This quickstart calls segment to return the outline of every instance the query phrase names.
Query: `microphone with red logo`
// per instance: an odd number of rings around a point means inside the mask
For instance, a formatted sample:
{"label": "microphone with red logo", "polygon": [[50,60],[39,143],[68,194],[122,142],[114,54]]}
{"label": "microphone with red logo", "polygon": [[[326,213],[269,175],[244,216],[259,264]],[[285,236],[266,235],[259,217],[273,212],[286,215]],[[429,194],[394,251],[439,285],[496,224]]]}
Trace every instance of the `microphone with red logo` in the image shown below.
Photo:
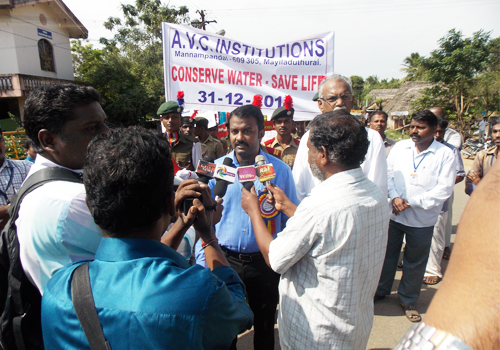
{"label": "microphone with red logo", "polygon": [[[255,159],[256,165],[257,165],[256,169],[256,173],[258,177],[260,182],[264,184],[267,188],[268,183],[269,185],[271,180],[276,176],[274,168],[272,164],[271,163],[267,164],[266,163],[265,157],[262,155],[257,155]],[[268,194],[272,197],[272,192]]]}
{"label": "microphone with red logo", "polygon": [[251,162],[242,160],[240,163],[241,167],[237,168],[238,174],[238,181],[243,184],[244,188],[245,188],[249,191],[250,191],[252,187],[255,180],[257,179],[256,170],[254,166],[249,163]]}
{"label": "microphone with red logo", "polygon": [[215,170],[216,166],[213,162],[214,162],[214,158],[213,157],[209,155],[205,155],[202,160],[201,158],[199,161],[196,169],[196,173],[198,176],[198,180],[203,183],[208,184],[209,180],[214,177]]}
{"label": "microphone with red logo", "polygon": [[217,164],[214,173],[214,178],[216,178],[216,183],[213,191],[216,200],[223,197],[226,193],[228,184],[235,182],[237,170],[232,167],[233,161],[231,158],[227,157],[223,159],[223,164]]}

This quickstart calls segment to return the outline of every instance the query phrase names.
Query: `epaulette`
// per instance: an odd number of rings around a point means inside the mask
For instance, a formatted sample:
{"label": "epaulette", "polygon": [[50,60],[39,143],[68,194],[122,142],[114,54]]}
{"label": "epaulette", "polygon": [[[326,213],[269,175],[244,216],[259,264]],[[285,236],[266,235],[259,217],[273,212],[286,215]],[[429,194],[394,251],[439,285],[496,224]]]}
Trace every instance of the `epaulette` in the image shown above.
{"label": "epaulette", "polygon": [[275,140],[275,138],[271,138],[273,139],[270,139],[263,143],[264,146],[268,146],[272,144]]}
{"label": "epaulette", "polygon": [[293,138],[294,141],[296,145],[299,145],[300,144],[300,140],[299,140],[295,138]]}

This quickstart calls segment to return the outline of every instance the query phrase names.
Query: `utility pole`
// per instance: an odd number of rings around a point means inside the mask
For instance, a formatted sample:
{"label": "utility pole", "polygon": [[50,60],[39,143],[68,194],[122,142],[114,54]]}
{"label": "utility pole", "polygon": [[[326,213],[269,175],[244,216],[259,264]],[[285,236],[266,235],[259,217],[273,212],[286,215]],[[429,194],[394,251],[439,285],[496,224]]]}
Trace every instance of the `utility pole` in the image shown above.
{"label": "utility pole", "polygon": [[201,18],[201,22],[197,20],[196,20],[190,23],[194,26],[201,29],[206,30],[206,24],[213,23],[217,23],[217,21],[215,20],[209,21],[205,21],[205,15],[204,10],[197,10],[196,12],[200,14]]}

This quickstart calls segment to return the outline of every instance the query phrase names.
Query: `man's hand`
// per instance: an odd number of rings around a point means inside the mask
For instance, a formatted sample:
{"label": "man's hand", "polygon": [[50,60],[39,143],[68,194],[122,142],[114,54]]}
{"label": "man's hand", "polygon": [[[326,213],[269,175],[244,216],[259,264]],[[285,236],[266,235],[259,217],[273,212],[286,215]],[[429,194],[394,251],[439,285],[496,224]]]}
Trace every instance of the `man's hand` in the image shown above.
{"label": "man's hand", "polygon": [[286,216],[291,217],[293,216],[297,207],[294,203],[292,203],[286,195],[285,192],[276,185],[272,183],[267,185],[267,190],[273,194],[272,199],[268,199],[268,202],[274,205],[277,210],[284,213]]}
{"label": "man's hand", "polygon": [[392,206],[393,211],[392,209],[393,214],[398,215],[403,211],[408,208],[410,207],[407,200],[404,199],[399,197],[397,197],[393,199]]}
{"label": "man's hand", "polygon": [[469,182],[477,186],[481,180],[480,176],[477,174],[472,170],[467,174],[467,178],[468,182]]}
{"label": "man's hand", "polygon": [[216,209],[213,213],[212,220],[212,224],[215,225],[220,222],[220,221],[222,217],[222,212],[224,208],[223,204],[222,206],[223,200],[224,199],[220,198],[218,199],[217,200],[217,207]]}
{"label": "man's hand", "polygon": [[251,191],[249,191],[243,187],[242,189],[241,204],[242,209],[250,216],[256,213],[256,212],[260,214],[259,204],[259,200],[257,195],[255,191],[255,187],[253,186],[252,185]]}
{"label": "man's hand", "polygon": [[202,195],[202,191],[206,186],[208,189],[208,186],[195,180],[187,180],[182,182],[181,182],[175,194],[175,202],[174,200],[177,216],[179,217],[182,212],[183,214],[183,203],[185,199],[190,198],[198,198]]}
{"label": "man's hand", "polygon": [[8,221],[10,216],[9,215],[8,210],[10,206],[10,204],[4,206],[0,206],[0,230],[2,230],[4,228]]}

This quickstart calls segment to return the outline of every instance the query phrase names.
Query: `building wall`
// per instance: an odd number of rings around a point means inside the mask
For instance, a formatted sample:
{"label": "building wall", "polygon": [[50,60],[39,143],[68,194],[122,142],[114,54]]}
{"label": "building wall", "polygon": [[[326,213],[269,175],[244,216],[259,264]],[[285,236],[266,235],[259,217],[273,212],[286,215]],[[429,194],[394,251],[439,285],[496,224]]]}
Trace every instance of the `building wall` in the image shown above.
{"label": "building wall", "polygon": [[[2,48],[2,59],[0,65],[0,74],[10,74],[14,73],[61,79],[74,80],[69,35],[65,29],[59,26],[58,20],[58,16],[52,8],[58,5],[47,3],[40,3],[34,6],[28,6],[18,7],[10,10],[10,19],[4,16],[0,16],[0,28],[3,29],[7,27],[9,32],[15,34],[13,35],[0,32],[0,48]],[[46,71],[41,69],[38,48],[38,40],[45,39],[52,45],[54,56],[55,72]],[[38,34],[38,28],[52,32],[52,39],[45,38]],[[43,13],[46,19],[46,25],[42,24],[40,17]],[[7,45],[3,42],[11,42]],[[8,60],[3,58],[8,56]]]}

